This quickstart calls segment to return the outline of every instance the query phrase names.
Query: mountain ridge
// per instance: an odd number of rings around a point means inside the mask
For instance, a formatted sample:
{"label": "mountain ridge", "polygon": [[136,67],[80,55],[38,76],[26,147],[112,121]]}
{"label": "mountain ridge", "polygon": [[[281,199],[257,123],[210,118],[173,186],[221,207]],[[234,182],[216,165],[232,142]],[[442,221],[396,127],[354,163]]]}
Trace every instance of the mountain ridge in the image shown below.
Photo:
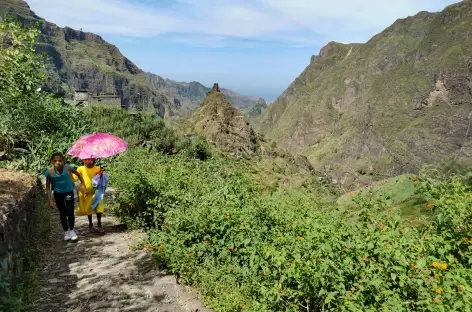
{"label": "mountain ridge", "polygon": [[[162,118],[174,115],[189,115],[205,97],[210,88],[196,82],[185,83],[179,82],[150,73],[146,73],[121,53],[118,47],[109,43],[97,34],[75,30],[69,27],[62,28],[45,20],[34,13],[26,2],[22,0],[3,0],[0,4],[0,16],[7,14],[28,25],[39,22],[41,32],[39,48],[51,58],[49,69],[48,86],[54,91],[63,93],[70,98],[74,89],[86,89],[93,93],[114,93],[122,95],[122,106],[129,108],[135,106],[147,109],[154,109]],[[252,97],[242,96],[231,90],[223,90],[232,104],[239,108],[244,108],[255,103],[257,99]]]}
{"label": "mountain ridge", "polygon": [[470,163],[467,156],[472,150],[468,129],[470,122],[465,116],[469,116],[472,102],[472,39],[472,1],[464,1],[445,8],[442,12],[428,13],[423,11],[413,16],[398,20],[365,43],[346,44],[331,42],[321,49],[319,55],[312,56],[309,64],[304,70],[263,114],[256,123],[256,130],[291,150],[304,153],[318,170],[323,170],[348,187],[369,183],[374,180],[398,174],[417,171],[424,163],[436,163],[451,156],[464,165]]}

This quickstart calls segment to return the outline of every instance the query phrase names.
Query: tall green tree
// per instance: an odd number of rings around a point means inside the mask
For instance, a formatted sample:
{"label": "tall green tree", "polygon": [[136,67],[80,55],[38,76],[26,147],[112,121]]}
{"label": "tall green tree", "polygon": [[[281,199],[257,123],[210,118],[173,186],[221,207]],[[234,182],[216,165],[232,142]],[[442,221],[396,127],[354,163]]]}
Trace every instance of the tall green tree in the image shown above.
{"label": "tall green tree", "polygon": [[19,156],[14,151],[22,150],[23,161],[20,169],[31,169],[30,163],[36,162],[35,170],[39,170],[44,165],[47,158],[45,154],[57,149],[64,151],[70,143],[86,130],[80,113],[77,109],[61,105],[62,101],[51,94],[40,90],[45,84],[46,79],[45,56],[37,51],[37,42],[40,32],[37,27],[24,26],[19,22],[10,18],[0,21],[0,151],[3,155],[8,154],[10,158]]}

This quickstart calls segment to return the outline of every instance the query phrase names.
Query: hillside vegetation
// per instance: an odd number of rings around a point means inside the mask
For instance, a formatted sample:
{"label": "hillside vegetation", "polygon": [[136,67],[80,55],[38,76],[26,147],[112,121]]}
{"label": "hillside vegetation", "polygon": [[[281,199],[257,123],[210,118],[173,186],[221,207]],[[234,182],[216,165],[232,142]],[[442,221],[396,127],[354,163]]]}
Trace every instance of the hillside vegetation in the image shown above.
{"label": "hillside vegetation", "polygon": [[445,8],[441,13],[421,12],[414,16],[399,20],[364,44],[344,44],[331,42],[321,49],[319,55],[312,57],[310,63],[302,73],[265,112],[256,124],[256,130],[285,147],[296,152],[303,152],[317,169],[327,173],[349,190],[400,174],[417,172],[425,162],[438,164],[448,158],[462,165],[470,166],[471,141],[469,128],[472,98],[472,1],[463,1]]}
{"label": "hillside vegetation", "polygon": [[[308,168],[290,173],[289,155],[275,146],[266,154],[259,152],[241,157],[231,156],[218,145],[219,140],[212,142],[199,135],[185,137],[168,128],[159,117],[145,113],[132,116],[121,110],[97,107],[81,110],[61,105],[59,100],[46,93],[35,91],[44,78],[42,61],[34,49],[38,31],[24,28],[10,21],[0,23],[0,126],[0,147],[4,152],[2,165],[38,173],[46,167],[50,153],[57,149],[65,152],[73,141],[82,135],[95,131],[104,131],[124,137],[129,142],[129,151],[105,161],[113,186],[119,188],[120,194],[115,212],[125,223],[146,229],[150,237],[146,247],[154,256],[158,265],[177,275],[179,280],[199,289],[208,305],[217,311],[470,311],[472,307],[472,228],[472,190],[467,176],[444,176],[433,171],[423,171],[411,181],[415,196],[426,209],[422,222],[408,221],[384,195],[366,192],[353,197],[353,209],[346,209],[336,204],[333,197],[336,191],[320,185]],[[193,117],[212,126],[216,125],[214,107],[218,116],[230,126],[240,116],[230,111],[222,116],[219,110],[227,108],[222,94],[212,92]],[[208,108],[210,116],[199,115]],[[257,138],[254,144],[263,145]],[[10,287],[3,282],[0,287]]]}

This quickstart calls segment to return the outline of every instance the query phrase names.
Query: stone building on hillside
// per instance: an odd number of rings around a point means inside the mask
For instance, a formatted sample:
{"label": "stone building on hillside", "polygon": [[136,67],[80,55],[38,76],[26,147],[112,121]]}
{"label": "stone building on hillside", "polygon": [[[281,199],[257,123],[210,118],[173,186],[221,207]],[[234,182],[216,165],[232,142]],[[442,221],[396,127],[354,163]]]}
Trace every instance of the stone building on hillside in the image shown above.
{"label": "stone building on hillside", "polygon": [[94,104],[104,105],[119,108],[121,108],[122,104],[122,100],[120,95],[113,93],[101,93],[103,94],[92,95],[91,98],[91,103]]}
{"label": "stone building on hillside", "polygon": [[90,98],[90,95],[88,91],[86,90],[75,90],[73,100],[73,104],[77,106],[87,106],[89,102]]}
{"label": "stone building on hillside", "polygon": [[122,104],[122,98],[119,94],[111,93],[97,93],[93,94],[86,90],[75,90],[74,94],[73,103],[76,107],[77,106],[102,105],[119,108],[121,108]]}

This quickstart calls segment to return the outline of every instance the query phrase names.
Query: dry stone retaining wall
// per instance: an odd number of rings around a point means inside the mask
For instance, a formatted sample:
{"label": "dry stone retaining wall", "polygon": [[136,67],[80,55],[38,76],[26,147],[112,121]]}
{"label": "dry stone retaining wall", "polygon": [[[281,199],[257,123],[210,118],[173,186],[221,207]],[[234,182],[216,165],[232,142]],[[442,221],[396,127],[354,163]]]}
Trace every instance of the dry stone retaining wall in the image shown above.
{"label": "dry stone retaining wall", "polygon": [[[11,285],[15,284],[21,276],[23,272],[23,259],[21,255],[28,241],[33,223],[34,212],[36,208],[36,199],[38,192],[38,187],[35,178],[26,174],[0,169],[0,284],[6,282]],[[0,297],[9,291],[9,287],[0,287]]]}

